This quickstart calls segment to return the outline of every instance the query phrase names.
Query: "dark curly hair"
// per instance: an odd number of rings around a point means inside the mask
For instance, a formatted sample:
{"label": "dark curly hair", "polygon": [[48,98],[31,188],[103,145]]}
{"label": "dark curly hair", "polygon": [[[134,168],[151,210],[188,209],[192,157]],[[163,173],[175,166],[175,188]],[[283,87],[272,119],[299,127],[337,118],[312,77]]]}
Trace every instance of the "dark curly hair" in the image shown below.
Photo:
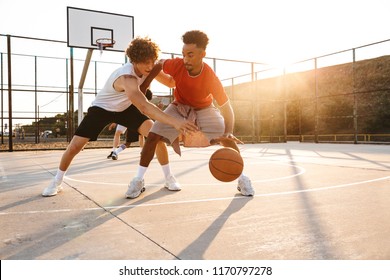
{"label": "dark curly hair", "polygon": [[197,47],[206,50],[209,40],[207,36],[204,32],[197,30],[192,30],[194,31],[189,31],[185,33],[182,37],[183,43],[186,44],[196,44]]}
{"label": "dark curly hair", "polygon": [[150,60],[156,61],[158,58],[160,49],[158,45],[149,38],[147,37],[144,38],[138,37],[134,39],[133,39],[126,50],[126,54],[129,58],[132,63],[142,63],[147,62]]}

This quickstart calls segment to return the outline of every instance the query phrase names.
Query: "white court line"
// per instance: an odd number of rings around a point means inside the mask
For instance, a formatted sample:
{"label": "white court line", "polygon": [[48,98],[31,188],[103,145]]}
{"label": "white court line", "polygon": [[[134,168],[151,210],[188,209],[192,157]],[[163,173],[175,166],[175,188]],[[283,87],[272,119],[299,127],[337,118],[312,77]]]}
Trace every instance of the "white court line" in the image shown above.
{"label": "white court line", "polygon": [[[111,206],[99,208],[99,207],[92,208],[76,209],[69,209],[47,210],[32,211],[10,212],[0,212],[0,216],[9,215],[39,214],[46,213],[58,213],[62,212],[83,211],[111,210],[128,208],[129,209],[139,207],[148,207],[170,205],[195,203],[208,202],[228,200],[243,199],[251,199],[247,197],[241,196],[239,197],[233,197],[215,198],[195,200],[189,200],[168,202],[154,203],[150,203],[136,204],[121,206]],[[343,188],[364,184],[376,182],[386,180],[390,180],[390,176],[384,177],[368,180],[351,183],[323,187],[312,189],[300,190],[292,191],[280,192],[265,194],[259,194],[253,197],[260,197],[279,196],[310,192],[314,192],[334,189]]]}
{"label": "white court line", "polygon": [[[271,162],[262,162],[254,163],[251,165],[266,164],[276,164],[289,166],[293,166],[300,171],[298,173],[286,176],[273,178],[269,179],[264,179],[256,180],[250,179],[254,183],[258,183],[276,181],[289,179],[303,174],[307,171],[304,168],[297,165],[287,163],[279,162],[275,162],[269,161]],[[100,182],[85,180],[76,179],[65,175],[64,179],[71,181],[82,183],[100,185],[121,186],[126,186],[129,184],[119,183],[112,183]],[[186,186],[207,186],[211,184],[215,186],[218,185],[225,185],[230,183],[228,182],[215,182],[209,183],[211,182],[207,183],[181,183],[181,185]],[[146,184],[149,186],[158,185],[156,184]],[[90,176],[95,174],[87,174]],[[97,174],[95,175],[101,175],[101,173]],[[103,173],[106,175],[109,173]],[[83,176],[86,175],[85,173]]]}

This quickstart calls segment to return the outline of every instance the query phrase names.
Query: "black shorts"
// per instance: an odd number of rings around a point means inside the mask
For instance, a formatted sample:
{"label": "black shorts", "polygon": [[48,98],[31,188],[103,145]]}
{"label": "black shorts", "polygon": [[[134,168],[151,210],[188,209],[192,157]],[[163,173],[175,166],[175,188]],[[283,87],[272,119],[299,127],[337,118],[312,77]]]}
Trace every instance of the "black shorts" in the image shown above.
{"label": "black shorts", "polygon": [[126,132],[126,143],[138,142],[139,140],[139,135],[140,135],[137,130],[135,131],[127,129]]}
{"label": "black shorts", "polygon": [[127,127],[127,140],[133,140],[130,142],[134,142],[138,141],[138,130],[144,121],[148,120],[149,118],[141,113],[133,104],[125,110],[121,112],[111,112],[96,106],[90,107],[87,114],[83,119],[76,131],[75,134],[76,135],[87,138],[91,141],[96,141],[99,134],[107,125],[111,123],[115,123],[120,124]]}

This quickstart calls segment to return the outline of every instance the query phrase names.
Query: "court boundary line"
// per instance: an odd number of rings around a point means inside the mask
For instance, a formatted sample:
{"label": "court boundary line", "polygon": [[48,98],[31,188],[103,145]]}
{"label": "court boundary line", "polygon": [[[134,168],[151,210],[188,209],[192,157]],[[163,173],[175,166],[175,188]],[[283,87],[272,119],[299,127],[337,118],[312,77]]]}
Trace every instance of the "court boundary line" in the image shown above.
{"label": "court boundary line", "polygon": [[277,196],[290,195],[302,193],[313,192],[336,189],[371,183],[386,180],[390,180],[390,176],[387,176],[379,178],[349,183],[310,189],[291,191],[270,193],[266,194],[262,194],[254,195],[253,197],[239,196],[219,198],[215,198],[192,200],[177,201],[154,203],[134,204],[130,205],[116,206],[98,207],[79,209],[67,209],[45,210],[26,211],[16,212],[0,212],[0,216],[11,215],[22,215],[33,214],[52,213],[56,213],[78,211],[94,211],[101,210],[107,212],[112,212],[109,210],[122,209],[130,209],[138,207],[151,207],[167,205],[198,203],[218,201],[228,200],[243,199],[249,199],[257,197],[264,197]]}
{"label": "court boundary line", "polygon": [[[257,183],[276,181],[290,179],[301,175],[305,173],[306,169],[300,166],[295,164],[291,164],[284,162],[269,161],[265,162],[253,163],[253,165],[262,164],[260,165],[272,163],[273,164],[277,164],[296,167],[296,168],[300,170],[298,173],[286,176],[275,178],[266,179],[258,180],[251,180],[252,182]],[[126,183],[111,183],[99,182],[83,180],[75,179],[69,176],[64,175],[64,179],[71,181],[82,183],[91,184],[105,185],[124,186],[129,185]],[[211,184],[216,185],[225,185],[233,182],[214,182],[212,183],[181,183],[181,185],[186,186],[206,186]],[[156,184],[146,184],[149,186],[159,186]],[[92,174],[87,174],[90,175],[94,175]],[[85,174],[81,174],[79,175],[83,175]]]}

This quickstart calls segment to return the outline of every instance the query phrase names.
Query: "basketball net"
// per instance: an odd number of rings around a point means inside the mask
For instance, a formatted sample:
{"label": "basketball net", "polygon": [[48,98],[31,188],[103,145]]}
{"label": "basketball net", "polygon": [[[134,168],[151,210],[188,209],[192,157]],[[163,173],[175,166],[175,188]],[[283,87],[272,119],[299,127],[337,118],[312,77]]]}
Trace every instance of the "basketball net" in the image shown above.
{"label": "basketball net", "polygon": [[115,41],[114,39],[106,38],[100,38],[96,40],[96,44],[100,52],[100,56],[102,56],[104,50],[108,47],[113,47],[115,43]]}

